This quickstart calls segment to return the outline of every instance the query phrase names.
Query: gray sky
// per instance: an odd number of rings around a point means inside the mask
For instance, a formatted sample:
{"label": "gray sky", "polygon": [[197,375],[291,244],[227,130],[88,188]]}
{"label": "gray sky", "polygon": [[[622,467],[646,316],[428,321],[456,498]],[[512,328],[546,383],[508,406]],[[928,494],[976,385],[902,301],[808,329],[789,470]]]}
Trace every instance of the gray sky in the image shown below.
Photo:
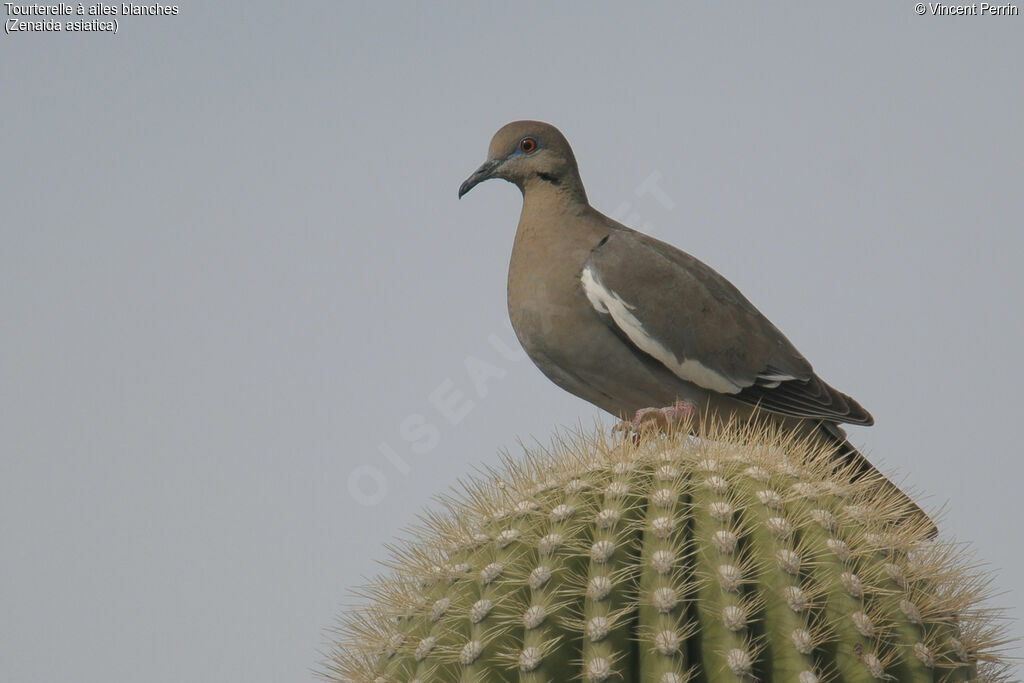
{"label": "gray sky", "polygon": [[[4,102],[0,262],[0,679],[7,681],[307,681],[349,589],[374,573],[383,548],[435,495],[521,440],[546,442],[556,425],[591,424],[600,411],[559,390],[518,354],[505,309],[504,278],[521,199],[513,186],[491,181],[458,203],[457,186],[484,159],[490,136],[506,121],[537,117],[559,126],[573,144],[593,205],[694,254],[731,279],[783,330],[829,382],[859,399],[878,420],[874,428],[851,430],[852,440],[947,512],[941,528],[996,572],[997,603],[1022,616],[1020,395],[1024,385],[1022,295],[1024,17],[918,17],[911,1],[857,4],[753,3],[515,5],[183,2],[177,17],[119,17],[118,34],[14,33],[0,36],[0,96]],[[466,368],[482,361],[500,369],[481,397]],[[435,404],[457,390],[468,412],[454,425]],[[432,430],[436,443],[418,447],[405,438],[415,428]],[[637,192],[652,177],[664,194]]]}

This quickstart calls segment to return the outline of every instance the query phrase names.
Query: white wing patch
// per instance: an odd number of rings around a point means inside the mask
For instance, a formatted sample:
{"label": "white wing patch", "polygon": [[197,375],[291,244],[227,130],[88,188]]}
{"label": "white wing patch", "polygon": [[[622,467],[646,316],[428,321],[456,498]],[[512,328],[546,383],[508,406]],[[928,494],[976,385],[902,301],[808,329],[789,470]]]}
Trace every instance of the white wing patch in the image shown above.
{"label": "white wing patch", "polygon": [[588,264],[580,275],[586,297],[598,312],[610,315],[614,322],[636,346],[660,362],[682,379],[712,391],[731,394],[738,393],[743,387],[707,367],[695,359],[680,360],[675,354],[646,332],[641,321],[632,312],[636,307],[627,303],[614,292],[605,287],[592,267]]}
{"label": "white wing patch", "polygon": [[797,377],[771,368],[768,370],[756,376],[756,385],[766,388],[776,388],[784,381],[788,381],[798,379]]}

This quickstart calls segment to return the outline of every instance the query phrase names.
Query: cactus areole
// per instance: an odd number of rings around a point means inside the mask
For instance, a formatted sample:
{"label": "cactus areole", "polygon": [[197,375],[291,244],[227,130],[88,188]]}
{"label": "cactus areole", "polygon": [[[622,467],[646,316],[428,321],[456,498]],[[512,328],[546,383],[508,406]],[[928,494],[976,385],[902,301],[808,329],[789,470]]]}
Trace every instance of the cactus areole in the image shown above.
{"label": "cactus areole", "polygon": [[838,471],[825,450],[763,428],[747,426],[695,439],[682,433],[621,440],[582,436],[563,439],[548,453],[530,453],[491,478],[466,483],[463,493],[442,499],[446,511],[430,514],[411,542],[394,550],[390,574],[362,590],[362,605],[345,615],[323,676],[329,680],[389,683],[628,681],[660,683],[691,681],[1006,681],[1006,666],[995,654],[1001,628],[980,605],[986,582],[963,561],[963,547],[925,539],[927,526],[912,526],[896,498],[869,476],[850,483],[850,473]]}

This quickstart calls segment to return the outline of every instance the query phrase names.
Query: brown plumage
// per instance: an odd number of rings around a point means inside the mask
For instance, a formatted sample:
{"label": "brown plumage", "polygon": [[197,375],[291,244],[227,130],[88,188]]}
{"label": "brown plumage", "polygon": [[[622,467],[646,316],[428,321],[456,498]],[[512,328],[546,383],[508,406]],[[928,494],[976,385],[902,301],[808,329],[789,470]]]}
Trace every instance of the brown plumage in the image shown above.
{"label": "brown plumage", "polygon": [[815,435],[837,446],[837,457],[864,473],[875,469],[846,439],[840,423],[872,425],[872,416],[853,399],[824,383],[790,341],[725,278],[689,254],[608,218],[589,205],[572,150],[562,133],[547,123],[520,120],[500,128],[490,144],[487,161],[459,188],[460,197],[485,179],[500,178],[515,183],[523,193],[523,205],[508,273],[508,307],[513,328],[530,358],[556,385],[626,420],[640,410],[683,402],[692,405],[703,419],[730,420],[767,419],[805,434]]}

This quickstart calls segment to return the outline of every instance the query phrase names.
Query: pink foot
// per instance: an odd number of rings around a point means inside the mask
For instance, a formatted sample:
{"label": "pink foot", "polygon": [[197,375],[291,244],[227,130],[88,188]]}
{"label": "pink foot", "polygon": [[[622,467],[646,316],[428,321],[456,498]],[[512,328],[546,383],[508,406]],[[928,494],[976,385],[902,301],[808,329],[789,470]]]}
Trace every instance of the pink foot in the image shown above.
{"label": "pink foot", "polygon": [[623,421],[616,427],[616,431],[631,432],[635,434],[650,430],[665,433],[675,426],[693,417],[697,412],[696,408],[692,403],[685,401],[677,401],[674,405],[660,408],[644,408],[637,411],[631,421]]}

